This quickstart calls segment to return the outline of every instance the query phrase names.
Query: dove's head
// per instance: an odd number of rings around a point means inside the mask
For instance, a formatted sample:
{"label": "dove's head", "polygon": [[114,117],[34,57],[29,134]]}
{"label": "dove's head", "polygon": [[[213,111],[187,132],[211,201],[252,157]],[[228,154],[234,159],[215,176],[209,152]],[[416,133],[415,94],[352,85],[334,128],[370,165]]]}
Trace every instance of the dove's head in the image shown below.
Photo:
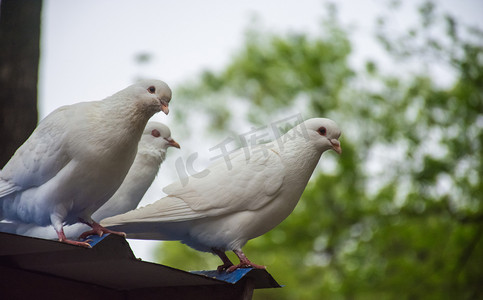
{"label": "dove's head", "polygon": [[143,142],[149,143],[149,144],[154,146],[154,148],[159,149],[166,151],[167,148],[171,147],[180,148],[180,145],[171,137],[171,133],[169,128],[165,125],[161,123],[157,122],[148,122],[144,130],[141,140]]}
{"label": "dove's head", "polygon": [[339,154],[342,152],[341,146],[339,140],[340,135],[341,137],[341,132],[336,123],[330,119],[322,118],[313,118],[306,121],[299,125],[303,131],[305,128],[308,138],[315,147],[323,152],[324,151],[332,149]]}
{"label": "dove's head", "polygon": [[169,103],[171,99],[172,95],[171,89],[169,87],[165,82],[158,80],[154,80],[143,80],[137,83],[132,86],[136,91],[140,97],[137,99],[140,99],[140,104],[144,108],[148,110],[152,110],[155,112],[163,111],[167,115],[169,112]]}

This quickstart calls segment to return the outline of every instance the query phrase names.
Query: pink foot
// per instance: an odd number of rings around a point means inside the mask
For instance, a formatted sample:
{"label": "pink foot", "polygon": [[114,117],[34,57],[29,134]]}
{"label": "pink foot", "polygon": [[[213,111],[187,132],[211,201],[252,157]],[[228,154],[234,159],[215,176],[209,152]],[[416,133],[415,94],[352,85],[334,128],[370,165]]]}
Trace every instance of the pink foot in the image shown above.
{"label": "pink foot", "polygon": [[78,241],[75,241],[67,239],[64,233],[63,229],[60,230],[62,231],[58,231],[57,234],[60,242],[77,246],[79,246],[87,248],[92,248],[90,244],[86,241],[82,242]]}
{"label": "pink foot", "polygon": [[241,264],[233,265],[227,269],[226,270],[227,273],[230,273],[240,268],[249,268],[262,269],[266,269],[266,266],[254,264],[248,260],[247,261],[241,262],[239,263]]}
{"label": "pink foot", "polygon": [[249,268],[262,269],[266,269],[266,266],[258,265],[251,262],[245,255],[241,250],[233,250],[233,252],[237,255],[240,260],[240,264],[230,266],[225,272],[230,273],[240,268]]}
{"label": "pink foot", "polygon": [[106,228],[95,222],[91,224],[85,223],[93,228],[92,229],[83,233],[79,236],[79,239],[84,239],[91,235],[97,235],[101,237],[102,237],[103,234],[108,233],[109,233],[121,236],[125,238],[126,234],[123,232],[119,232],[110,230]]}
{"label": "pink foot", "polygon": [[87,248],[92,248],[90,244],[87,242],[75,241],[66,239],[66,240],[61,241],[61,242],[73,245],[80,246]]}

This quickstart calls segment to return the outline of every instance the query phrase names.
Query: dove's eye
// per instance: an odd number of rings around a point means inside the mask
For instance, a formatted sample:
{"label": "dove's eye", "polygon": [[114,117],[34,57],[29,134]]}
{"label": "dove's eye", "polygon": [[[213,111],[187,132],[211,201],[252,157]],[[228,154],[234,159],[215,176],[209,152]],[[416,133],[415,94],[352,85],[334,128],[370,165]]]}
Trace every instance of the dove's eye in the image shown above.
{"label": "dove's eye", "polygon": [[325,136],[326,134],[326,128],[324,127],[320,127],[318,130],[319,134]]}
{"label": "dove's eye", "polygon": [[149,93],[154,94],[155,92],[155,87],[154,86],[150,86],[148,89]]}
{"label": "dove's eye", "polygon": [[156,137],[160,137],[160,132],[158,130],[154,129],[153,129],[151,133],[152,136]]}

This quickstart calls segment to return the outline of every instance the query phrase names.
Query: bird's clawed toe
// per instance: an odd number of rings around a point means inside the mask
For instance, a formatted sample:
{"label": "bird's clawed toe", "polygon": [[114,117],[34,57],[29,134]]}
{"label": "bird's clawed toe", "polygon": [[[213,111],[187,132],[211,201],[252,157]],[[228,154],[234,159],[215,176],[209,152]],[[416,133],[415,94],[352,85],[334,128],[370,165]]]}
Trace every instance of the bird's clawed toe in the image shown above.
{"label": "bird's clawed toe", "polygon": [[255,264],[248,261],[249,262],[245,262],[235,265],[232,266],[227,269],[226,270],[227,273],[230,273],[238,269],[243,268],[247,268],[262,269],[266,269],[266,266],[260,265]]}
{"label": "bird's clawed toe", "polygon": [[66,239],[64,240],[60,240],[60,242],[72,245],[79,246],[87,248],[92,248],[92,246],[86,241],[75,241]]}
{"label": "bird's clawed toe", "polygon": [[83,233],[79,236],[79,239],[84,239],[92,235],[97,235],[101,237],[105,234],[108,233],[117,235],[121,236],[125,238],[127,237],[126,233],[122,232],[113,231],[104,227],[99,224],[95,222],[92,223],[94,224],[87,224],[92,227],[92,229]]}
{"label": "bird's clawed toe", "polygon": [[266,269],[266,266],[254,264],[248,259],[241,249],[233,250],[233,252],[239,257],[240,263],[236,265],[231,266],[227,269],[227,273],[230,273],[240,268],[247,268],[262,269]]}

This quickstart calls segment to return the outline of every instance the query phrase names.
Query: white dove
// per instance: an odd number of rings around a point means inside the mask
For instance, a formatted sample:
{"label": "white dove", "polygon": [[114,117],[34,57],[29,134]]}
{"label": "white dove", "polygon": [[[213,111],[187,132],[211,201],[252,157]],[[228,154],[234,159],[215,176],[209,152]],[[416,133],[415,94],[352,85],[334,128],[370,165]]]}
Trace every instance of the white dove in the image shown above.
{"label": "white dove", "polygon": [[[169,128],[164,124],[157,122],[149,122],[144,130],[143,134],[139,143],[136,157],[128,173],[120,187],[112,197],[100,208],[92,215],[92,218],[98,220],[123,213],[135,209],[150,186],[158,173],[161,163],[165,160],[167,148],[172,147],[180,148],[179,144],[171,138],[171,133]],[[57,236],[50,226],[39,226],[34,224],[14,223],[0,223],[0,231],[35,237],[50,239],[55,239]],[[76,238],[90,228],[86,224],[77,223],[64,227],[64,232],[67,238]]]}
{"label": "white dove", "polygon": [[[192,176],[184,187],[180,182],[172,184],[163,189],[167,196],[147,206],[116,216],[102,220],[101,224],[112,229],[125,231],[128,238],[164,240],[177,240],[197,250],[217,254],[222,260],[224,264],[218,267],[219,271],[226,270],[230,272],[242,267],[266,268],[249,261],[241,249],[247,241],[268,232],[289,216],[298,202],[323,152],[332,149],[341,154],[339,139],[341,132],[333,120],[322,118],[314,118],[301,123],[273,142],[259,145],[250,149],[246,148],[240,149],[230,157],[231,169],[223,160],[204,171],[207,176]],[[237,265],[233,265],[224,252],[233,250],[241,262]]]}
{"label": "white dove", "polygon": [[171,98],[171,91],[167,84],[158,80],[145,80],[128,87],[101,101],[83,102],[58,108],[41,121],[30,137],[16,152],[0,173],[0,219],[25,223],[34,223],[40,226],[52,225],[56,232],[60,241],[71,244],[89,247],[89,243],[68,240],[63,231],[63,224],[86,223],[94,229],[89,233],[101,234],[109,231],[91,219],[91,215],[108,200],[120,186],[133,162],[137,152],[138,143],[149,118],[161,110],[166,114],[169,112],[168,105]]}

